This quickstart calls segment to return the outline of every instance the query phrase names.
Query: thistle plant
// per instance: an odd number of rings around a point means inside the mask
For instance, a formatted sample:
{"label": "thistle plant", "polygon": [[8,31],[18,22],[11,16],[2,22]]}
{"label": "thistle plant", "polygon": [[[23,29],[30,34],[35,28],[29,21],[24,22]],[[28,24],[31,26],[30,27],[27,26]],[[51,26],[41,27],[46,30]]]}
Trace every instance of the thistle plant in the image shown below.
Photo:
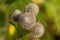
{"label": "thistle plant", "polygon": [[60,9],[60,0],[0,0],[0,40],[60,40],[60,11],[59,13]]}
{"label": "thistle plant", "polygon": [[[36,22],[36,15],[39,13],[39,7],[36,5],[37,4],[31,3],[26,6],[26,8],[25,8],[25,12],[21,14],[21,12],[19,10],[15,10],[15,12],[13,12],[12,17],[15,20],[17,19],[23,29],[30,30],[31,33],[34,38],[38,38],[41,37],[44,34],[44,26],[41,23],[38,23]],[[19,16],[19,17],[16,16]],[[14,18],[15,17],[15,18]],[[17,18],[16,17],[17,17]],[[17,18],[18,18],[18,19]]]}
{"label": "thistle plant", "polygon": [[43,25],[41,23],[37,23],[36,20],[35,16],[39,13],[39,8],[36,4],[32,3],[31,3],[27,5],[25,9],[25,13],[21,15],[20,14],[19,21],[19,22],[22,26],[22,28],[27,29],[29,29],[31,31],[31,35],[35,38],[33,39],[41,37],[44,33],[45,30]]}

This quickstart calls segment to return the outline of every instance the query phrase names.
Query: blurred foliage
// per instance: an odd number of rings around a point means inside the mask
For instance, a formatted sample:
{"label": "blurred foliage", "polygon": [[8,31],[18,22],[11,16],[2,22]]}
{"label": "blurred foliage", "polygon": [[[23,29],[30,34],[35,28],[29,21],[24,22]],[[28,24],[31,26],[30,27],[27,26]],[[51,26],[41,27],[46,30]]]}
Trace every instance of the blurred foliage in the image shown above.
{"label": "blurred foliage", "polygon": [[[45,0],[45,2],[41,4],[37,4],[39,7],[40,8],[40,11],[39,14],[36,17],[37,18],[37,21],[41,22],[44,25],[45,28],[45,34],[41,38],[39,38],[40,40],[54,40],[54,37],[55,35],[60,35],[60,0]],[[16,32],[14,36],[9,36],[9,34],[8,34],[8,25],[9,25],[9,20],[11,19],[9,17],[12,12],[14,9],[20,9],[21,11],[24,12],[24,9],[25,7],[28,3],[31,3],[31,2],[33,3],[32,0],[0,0],[0,28],[2,31],[0,31],[1,32],[4,34],[5,32],[6,40],[16,40],[16,39],[20,39],[20,40],[29,40],[29,33],[31,32],[29,30],[26,30],[21,28],[20,24],[18,22],[13,22],[16,28]],[[7,29],[6,32],[5,29]],[[52,22],[54,22],[53,24]],[[5,27],[7,27],[5,28]],[[54,29],[54,28],[56,28]],[[54,32],[52,33],[52,32]],[[7,24],[8,23],[8,24]],[[4,30],[3,30],[4,29]],[[3,31],[4,31],[4,32]],[[27,35],[27,36],[26,36]]]}

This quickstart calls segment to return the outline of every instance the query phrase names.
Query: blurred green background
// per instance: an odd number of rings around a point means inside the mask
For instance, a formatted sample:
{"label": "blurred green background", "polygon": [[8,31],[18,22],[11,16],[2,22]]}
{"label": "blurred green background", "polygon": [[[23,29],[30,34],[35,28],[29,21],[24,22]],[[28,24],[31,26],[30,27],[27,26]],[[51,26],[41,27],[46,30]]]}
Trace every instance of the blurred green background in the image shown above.
{"label": "blurred green background", "polygon": [[[25,6],[30,3],[35,3],[31,0],[0,0],[0,40],[19,40],[17,39],[22,40],[30,40],[29,35],[30,31],[28,30],[22,29],[19,23],[17,22],[13,22],[15,26],[16,30],[15,34],[12,36],[11,37],[8,33],[8,26],[11,24],[9,22],[10,18],[9,18],[12,11],[16,9],[18,9],[22,11],[23,12],[24,12]],[[39,19],[40,21],[44,26],[45,27],[45,31],[44,35],[40,38],[36,40],[60,40],[59,37],[60,39],[60,0],[45,0],[45,2],[36,4],[39,6],[40,10],[39,14],[36,16],[38,22]],[[41,1],[43,0],[39,0]]]}

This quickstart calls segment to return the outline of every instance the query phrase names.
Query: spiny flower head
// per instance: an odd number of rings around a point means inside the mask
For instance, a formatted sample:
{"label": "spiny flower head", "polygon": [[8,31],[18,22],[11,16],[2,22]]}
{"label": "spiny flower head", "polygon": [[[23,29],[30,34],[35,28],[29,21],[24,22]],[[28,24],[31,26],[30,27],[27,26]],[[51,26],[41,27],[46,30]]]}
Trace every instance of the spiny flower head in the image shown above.
{"label": "spiny flower head", "polygon": [[20,15],[19,18],[19,22],[22,26],[22,28],[26,29],[30,29],[31,28],[35,25],[36,21],[36,20],[35,16],[31,15],[29,12],[25,12],[25,13]]}
{"label": "spiny flower head", "polygon": [[36,38],[41,37],[43,35],[45,30],[43,25],[40,23],[36,23],[35,25],[31,30],[32,35]]}
{"label": "spiny flower head", "polygon": [[21,10],[15,9],[13,13],[11,15],[11,19],[14,21],[18,21],[19,19],[19,15],[22,13]]}
{"label": "spiny flower head", "polygon": [[25,12],[30,12],[31,14],[36,16],[39,12],[39,8],[38,5],[37,5],[33,3],[29,3],[25,8]]}

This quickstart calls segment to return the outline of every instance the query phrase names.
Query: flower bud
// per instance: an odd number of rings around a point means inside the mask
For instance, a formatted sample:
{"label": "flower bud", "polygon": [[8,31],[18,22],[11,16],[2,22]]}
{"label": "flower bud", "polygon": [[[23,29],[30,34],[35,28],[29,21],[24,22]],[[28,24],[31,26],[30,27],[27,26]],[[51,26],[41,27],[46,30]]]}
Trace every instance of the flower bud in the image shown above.
{"label": "flower bud", "polygon": [[25,12],[29,12],[34,15],[36,16],[39,12],[39,8],[38,5],[34,4],[35,3],[32,3],[28,4],[25,8]]}
{"label": "flower bud", "polygon": [[43,36],[45,30],[43,25],[40,23],[36,23],[35,25],[31,30],[32,35],[36,38]]}
{"label": "flower bud", "polygon": [[11,19],[15,21],[18,21],[19,20],[19,16],[22,12],[20,10],[16,9],[11,15]]}
{"label": "flower bud", "polygon": [[19,22],[22,26],[22,28],[30,30],[28,29],[30,29],[35,25],[36,21],[36,20],[35,16],[34,16],[27,12],[25,12],[25,13],[20,15],[19,18]]}

